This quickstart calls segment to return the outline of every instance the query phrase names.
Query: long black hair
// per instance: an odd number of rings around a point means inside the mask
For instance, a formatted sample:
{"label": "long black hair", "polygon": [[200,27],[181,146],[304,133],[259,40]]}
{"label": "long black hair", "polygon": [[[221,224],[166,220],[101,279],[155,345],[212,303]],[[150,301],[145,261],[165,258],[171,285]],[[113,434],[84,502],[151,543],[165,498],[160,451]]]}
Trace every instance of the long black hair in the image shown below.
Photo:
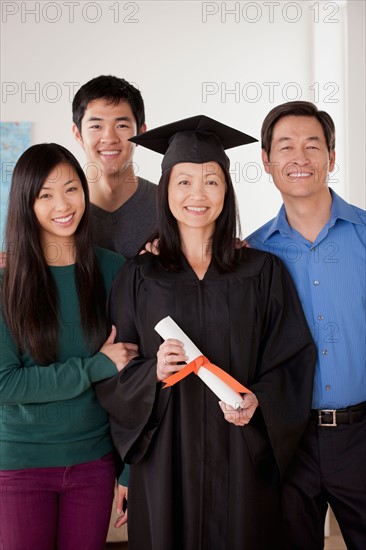
{"label": "long black hair", "polygon": [[[234,269],[236,265],[235,244],[235,240],[240,234],[240,224],[235,194],[230,174],[227,168],[219,164],[224,173],[226,185],[226,190],[223,208],[215,223],[215,229],[210,250],[212,256],[212,260],[220,272],[228,272]],[[166,269],[173,271],[178,271],[183,268],[182,261],[182,246],[180,234],[177,222],[170,210],[168,200],[168,187],[172,169],[170,168],[163,172],[159,182],[158,191],[157,208],[158,228],[157,232],[153,237],[159,237],[159,260]]]}
{"label": "long black hair", "polygon": [[57,360],[59,328],[58,319],[58,298],[56,285],[50,269],[47,265],[41,243],[39,224],[34,211],[34,204],[46,179],[54,168],[61,164],[67,164],[75,170],[81,182],[85,198],[85,211],[75,233],[75,247],[76,255],[75,276],[83,331],[93,353],[99,349],[106,337],[105,291],[103,281],[96,258],[92,241],[88,184],[84,173],[76,158],[66,148],[54,143],[45,143],[32,146],[22,154],[15,166],[12,178],[6,227],[6,265],[2,279],[1,296],[3,313],[12,335],[20,350],[26,350],[37,362],[47,365]]}

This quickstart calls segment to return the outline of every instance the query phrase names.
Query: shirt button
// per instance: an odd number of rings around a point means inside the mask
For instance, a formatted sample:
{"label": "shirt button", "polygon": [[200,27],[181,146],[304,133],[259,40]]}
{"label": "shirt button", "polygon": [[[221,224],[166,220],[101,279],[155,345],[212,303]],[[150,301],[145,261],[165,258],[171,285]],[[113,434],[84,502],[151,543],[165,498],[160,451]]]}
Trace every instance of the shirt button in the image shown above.
{"label": "shirt button", "polygon": [[310,251],[313,252],[315,251],[316,247],[314,246],[310,248]]}
{"label": "shirt button", "polygon": [[328,355],[328,350],[327,349],[323,349],[322,351],[322,355]]}
{"label": "shirt button", "polygon": [[313,282],[314,286],[319,286],[320,282],[318,280],[314,280]]}
{"label": "shirt button", "polygon": [[318,314],[317,319],[320,321],[324,320],[324,316],[323,315],[319,315]]}
{"label": "shirt button", "polygon": [[330,385],[326,385],[325,388],[328,392],[331,388],[331,386]]}

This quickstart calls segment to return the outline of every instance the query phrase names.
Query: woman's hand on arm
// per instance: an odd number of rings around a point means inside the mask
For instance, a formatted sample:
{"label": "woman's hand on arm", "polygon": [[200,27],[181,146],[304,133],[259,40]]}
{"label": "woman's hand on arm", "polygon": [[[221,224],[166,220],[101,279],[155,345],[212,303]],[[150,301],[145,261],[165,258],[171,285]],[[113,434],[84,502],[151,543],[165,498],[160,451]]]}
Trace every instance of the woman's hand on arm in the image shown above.
{"label": "woman's hand on arm", "polygon": [[161,344],[157,353],[157,380],[162,381],[169,376],[185,367],[185,364],[179,364],[187,361],[188,357],[186,356],[182,342],[174,339],[168,339]]}
{"label": "woman's hand on arm", "polygon": [[[119,528],[127,522],[128,511],[127,510],[128,488],[122,485],[118,484],[118,491],[116,503],[116,512],[118,516],[119,516],[114,524],[114,528]],[[125,507],[123,506],[125,502]]]}
{"label": "woman's hand on arm", "polygon": [[221,401],[219,403],[221,409],[224,414],[225,420],[237,426],[243,426],[249,423],[254,414],[255,411],[258,406],[258,401],[256,397],[253,393],[247,393],[239,404],[239,410],[235,409],[231,406]]}
{"label": "woman's hand on arm", "polygon": [[109,336],[106,341],[101,348],[100,351],[104,354],[113,362],[114,362],[119,372],[123,369],[130,360],[138,356],[138,346],[132,343],[114,342],[117,334],[116,328],[113,324],[111,332]]}
{"label": "woman's hand on arm", "polygon": [[[0,315],[1,352],[0,369],[0,405],[25,405],[29,403],[44,403],[71,399],[85,392],[95,383],[115,375],[116,371],[115,363],[111,362],[110,358],[100,353],[87,357],[71,356],[61,362],[50,363],[46,366],[42,364],[38,364],[26,354],[21,354],[18,347],[13,338],[8,327]],[[122,362],[121,351],[118,358]]]}

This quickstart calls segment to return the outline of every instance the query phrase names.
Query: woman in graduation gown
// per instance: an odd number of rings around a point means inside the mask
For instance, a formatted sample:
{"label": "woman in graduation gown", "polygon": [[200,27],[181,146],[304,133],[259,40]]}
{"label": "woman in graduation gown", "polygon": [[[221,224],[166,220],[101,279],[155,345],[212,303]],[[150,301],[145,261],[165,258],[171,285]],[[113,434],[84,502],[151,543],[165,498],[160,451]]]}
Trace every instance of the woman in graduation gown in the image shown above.
{"label": "woman in graduation gown", "polygon": [[[159,255],[147,254],[139,256],[125,264],[116,278],[109,297],[109,311],[112,323],[117,326],[117,340],[138,343],[140,356],[132,360],[121,373],[97,385],[98,398],[109,413],[114,442],[124,461],[131,464],[128,507],[129,550],[264,550],[281,547],[281,526],[279,500],[280,483],[309,417],[315,356],[313,343],[293,283],[278,257],[248,248],[235,249],[235,239],[238,222],[234,191],[229,172],[229,160],[224,149],[256,141],[249,136],[202,115],[153,129],[131,140],[164,154],[158,198]],[[238,411],[222,403],[197,375],[191,374],[172,386],[164,388],[163,380],[184,367],[187,358],[181,342],[171,339],[163,341],[153,327],[165,316],[170,316],[210,361],[228,373],[252,392],[244,392]]]}

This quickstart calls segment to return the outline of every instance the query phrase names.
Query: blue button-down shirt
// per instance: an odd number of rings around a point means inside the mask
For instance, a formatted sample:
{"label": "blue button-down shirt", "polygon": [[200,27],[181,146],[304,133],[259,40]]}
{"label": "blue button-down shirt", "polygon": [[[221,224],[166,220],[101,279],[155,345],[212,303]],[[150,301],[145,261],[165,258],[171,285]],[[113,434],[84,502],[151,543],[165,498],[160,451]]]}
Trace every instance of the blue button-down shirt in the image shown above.
{"label": "blue button-down shirt", "polygon": [[271,252],[281,258],[287,267],[296,285],[309,326],[318,349],[318,356],[315,375],[312,407],[316,409],[338,409],[366,401],[366,211],[349,204],[332,191],[332,205],[330,218],[313,244],[288,225],[284,204],[276,217],[246,238],[252,247]]}

